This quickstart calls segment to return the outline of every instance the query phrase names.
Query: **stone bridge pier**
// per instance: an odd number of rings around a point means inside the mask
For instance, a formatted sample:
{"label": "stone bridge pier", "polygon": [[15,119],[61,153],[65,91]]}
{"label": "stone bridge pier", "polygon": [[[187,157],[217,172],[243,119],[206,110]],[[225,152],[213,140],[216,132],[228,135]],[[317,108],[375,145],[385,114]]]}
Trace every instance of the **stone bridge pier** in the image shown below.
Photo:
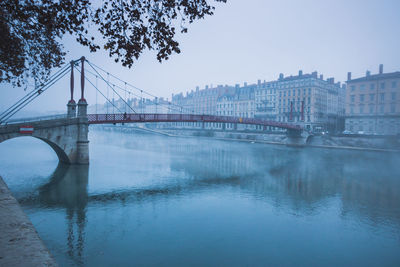
{"label": "stone bridge pier", "polygon": [[[68,164],[89,164],[89,151],[88,128],[88,120],[86,114],[86,110],[87,106],[86,101],[78,103],[78,116],[75,115],[75,107],[71,101],[68,105],[68,113],[67,117],[55,119],[11,124],[0,127],[0,143],[9,139],[25,136],[29,136],[40,139],[49,145],[55,152],[61,162]],[[28,127],[32,128],[32,132],[23,131]]]}
{"label": "stone bridge pier", "polygon": [[[67,115],[53,119],[39,120],[41,119],[20,122],[0,126],[0,143],[9,139],[24,136],[31,136],[40,139],[49,145],[55,152],[61,162],[69,164],[89,164],[89,149],[88,130],[87,103],[84,97],[84,86],[85,82],[84,71],[84,66],[85,58],[83,57],[77,61],[71,61],[71,70],[70,89],[71,97],[67,105]],[[74,99],[74,67],[79,60],[81,63],[81,75],[80,79],[81,89],[81,97],[77,105]]]}

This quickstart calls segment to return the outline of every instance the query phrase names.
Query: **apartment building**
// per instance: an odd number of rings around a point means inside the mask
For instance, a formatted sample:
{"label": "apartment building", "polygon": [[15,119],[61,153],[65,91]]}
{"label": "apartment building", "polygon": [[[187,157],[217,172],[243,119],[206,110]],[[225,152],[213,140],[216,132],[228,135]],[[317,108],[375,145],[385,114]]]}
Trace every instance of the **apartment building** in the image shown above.
{"label": "apartment building", "polygon": [[356,133],[391,135],[400,134],[400,72],[384,73],[382,63],[379,67],[379,73],[371,75],[371,71],[367,71],[365,76],[360,78],[352,79],[351,72],[348,73],[347,86],[345,127],[348,132]]}
{"label": "apartment building", "polygon": [[324,80],[321,74],[318,78],[318,73],[305,74],[300,70],[298,75],[285,77],[282,73],[277,80],[263,83],[259,82],[255,97],[256,110],[255,117],[284,122],[292,122],[302,125],[308,130],[316,132],[327,131],[337,132],[343,130],[344,104],[345,87],[338,83],[334,83],[334,77]]}
{"label": "apartment building", "polygon": [[[329,131],[332,132],[340,132],[344,130],[345,103],[345,96],[346,86],[334,82],[334,77],[324,80],[321,74],[318,78],[318,73],[305,74],[300,70],[298,75],[285,77],[282,73],[277,80],[266,82],[259,81],[255,84],[248,85],[245,82],[243,86],[236,85],[235,87],[227,86],[207,87],[201,91],[197,86],[196,91],[187,92],[185,97],[182,93],[177,95],[172,95],[172,104],[180,109],[180,113],[204,114],[250,118],[257,118],[276,121],[300,124],[306,129],[315,132]],[[246,129],[258,128],[254,126],[245,126]],[[214,127],[224,127],[220,125],[211,125]],[[271,128],[270,130],[279,130]]]}
{"label": "apartment building", "polygon": [[[220,96],[217,100],[217,110],[216,115],[225,116],[232,116],[246,118],[254,118],[255,112],[255,102],[254,93],[257,86],[255,84],[249,85],[245,82],[243,87],[241,87],[237,84],[235,87],[235,90],[231,90],[227,92]],[[241,130],[248,129],[255,129],[255,126],[251,125],[239,125],[237,129]],[[229,123],[226,127],[227,129],[235,127]]]}

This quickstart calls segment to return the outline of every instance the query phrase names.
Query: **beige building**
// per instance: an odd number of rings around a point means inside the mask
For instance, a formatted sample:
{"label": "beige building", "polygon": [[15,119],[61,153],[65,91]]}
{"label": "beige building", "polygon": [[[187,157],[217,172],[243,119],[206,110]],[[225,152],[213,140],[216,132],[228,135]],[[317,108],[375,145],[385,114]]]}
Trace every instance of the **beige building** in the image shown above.
{"label": "beige building", "polygon": [[318,78],[317,71],[310,74],[305,74],[300,70],[297,76],[284,77],[281,73],[278,80],[267,84],[266,90],[271,89],[276,91],[276,98],[273,102],[274,109],[272,110],[277,121],[284,122],[292,122],[302,125],[306,129],[315,132],[329,131],[332,132],[342,131],[344,127],[343,116],[344,118],[344,105],[343,101],[345,93],[345,87],[339,83],[334,83],[334,78],[328,78],[326,81],[321,74]]}
{"label": "beige building", "polygon": [[383,73],[383,65],[379,65],[379,74],[372,75],[368,70],[365,77],[354,79],[351,78],[351,72],[348,73],[346,100],[346,113],[345,126],[346,130],[353,133],[376,134],[391,135],[400,134],[400,72],[387,73]]}

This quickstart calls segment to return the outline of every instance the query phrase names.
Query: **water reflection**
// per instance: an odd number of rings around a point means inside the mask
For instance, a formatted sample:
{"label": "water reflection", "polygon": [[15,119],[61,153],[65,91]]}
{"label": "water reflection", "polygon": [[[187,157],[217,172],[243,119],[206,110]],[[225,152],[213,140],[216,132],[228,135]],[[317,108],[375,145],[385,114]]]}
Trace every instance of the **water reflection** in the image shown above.
{"label": "water reflection", "polygon": [[[113,264],[113,260],[123,265],[133,262],[132,257],[138,264],[161,263],[154,258],[139,255],[156,249],[159,258],[173,260],[179,257],[187,246],[199,251],[188,257],[187,263],[202,262],[206,265],[216,263],[221,256],[203,257],[211,253],[207,246],[214,247],[215,255],[227,255],[242,265],[267,261],[261,248],[277,249],[274,244],[287,239],[292,241],[279,246],[283,254],[267,254],[272,263],[285,263],[287,252],[297,259],[310,258],[320,246],[304,246],[304,236],[311,237],[318,233],[315,244],[326,244],[326,250],[334,254],[323,254],[332,261],[345,254],[348,248],[353,246],[362,247],[360,255],[377,249],[379,255],[390,256],[391,260],[398,260],[399,245],[393,245],[393,239],[398,243],[400,227],[400,181],[399,177],[400,155],[317,149],[302,149],[235,142],[225,142],[208,139],[171,138],[145,135],[123,135],[115,133],[100,133],[94,136],[92,131],[91,141],[91,166],[71,166],[59,165],[46,183],[28,197],[19,199],[23,206],[38,212],[65,211],[65,240],[56,244],[65,247],[65,252],[55,252],[56,256],[65,253],[69,259],[60,261],[66,265],[84,265]],[[359,234],[357,241],[343,235],[347,230],[342,221],[350,221],[358,226],[353,230]],[[238,251],[226,249],[226,240],[237,241],[236,237],[245,241]],[[390,250],[382,248],[380,242],[391,245]],[[372,240],[369,247],[359,241]],[[253,255],[253,261],[245,261],[247,255]],[[374,230],[380,233],[369,236]],[[350,245],[342,244],[344,238]],[[99,250],[109,250],[99,255]],[[331,234],[322,229],[330,228]],[[380,263],[378,257],[372,263]],[[298,256],[292,249],[299,250]],[[259,246],[251,245],[258,242]]]}
{"label": "water reflection", "polygon": [[87,220],[86,217],[86,209],[88,201],[88,183],[89,167],[84,165],[65,165],[60,163],[49,178],[49,182],[41,186],[38,190],[39,193],[37,197],[24,198],[19,200],[23,205],[31,206],[35,204],[40,206],[42,208],[60,208],[65,209],[67,225],[67,240],[68,254],[73,261],[79,265],[83,263],[84,240],[85,228]]}
{"label": "water reflection", "polygon": [[[53,174],[49,183],[39,189],[39,200],[41,205],[50,207],[54,206],[65,207],[70,225],[76,216],[78,229],[84,227],[86,206],[88,202],[101,202],[120,201],[126,203],[139,202],[161,197],[165,198],[190,194],[223,186],[238,190],[256,199],[267,201],[277,208],[289,209],[299,214],[309,214],[318,213],[318,209],[324,206],[329,199],[337,197],[340,199],[341,216],[356,215],[371,224],[384,223],[393,223],[400,227],[400,179],[395,175],[400,162],[399,157],[375,153],[368,154],[351,151],[327,151],[314,149],[304,150],[282,147],[275,147],[255,146],[249,149],[247,144],[226,143],[222,146],[200,146],[196,143],[182,143],[169,144],[167,151],[171,155],[186,155],[169,161],[171,173],[177,177],[165,183],[142,187],[136,187],[96,194],[88,194],[88,166],[69,166],[59,165]],[[246,156],[242,156],[244,146],[247,150]],[[78,247],[80,243],[80,230],[78,230]],[[384,156],[387,160],[377,160]],[[152,148],[147,143],[147,150]],[[28,201],[33,204],[32,198]]]}

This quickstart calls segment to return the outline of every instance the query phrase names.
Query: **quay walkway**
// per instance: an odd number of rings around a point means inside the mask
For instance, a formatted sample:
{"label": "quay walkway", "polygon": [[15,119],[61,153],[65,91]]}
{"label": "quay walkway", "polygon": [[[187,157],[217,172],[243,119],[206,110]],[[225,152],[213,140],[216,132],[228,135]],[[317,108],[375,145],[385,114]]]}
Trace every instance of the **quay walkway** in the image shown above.
{"label": "quay walkway", "polygon": [[31,222],[20,206],[17,200],[12,195],[10,191],[0,175],[0,266],[58,266],[48,250],[43,243]]}

